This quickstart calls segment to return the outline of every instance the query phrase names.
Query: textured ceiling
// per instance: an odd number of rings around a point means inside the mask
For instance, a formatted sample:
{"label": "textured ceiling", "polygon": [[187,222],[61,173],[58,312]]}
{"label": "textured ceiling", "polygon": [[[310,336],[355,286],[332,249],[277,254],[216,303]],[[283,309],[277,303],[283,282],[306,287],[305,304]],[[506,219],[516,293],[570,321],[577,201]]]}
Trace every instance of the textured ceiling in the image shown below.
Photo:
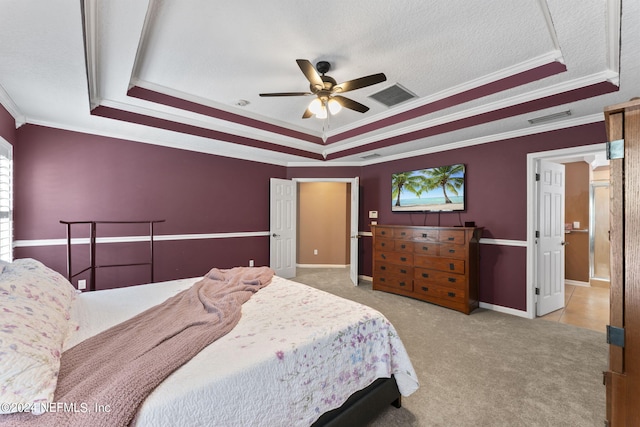
{"label": "textured ceiling", "polygon": [[[605,0],[534,0],[470,2],[466,0],[389,2],[381,0],[302,2],[293,0],[232,2],[144,0],[4,0],[0,6],[0,101],[16,119],[17,125],[32,123],[229,156],[287,165],[326,164],[363,164],[602,120],[604,106],[629,100],[640,85],[640,2]],[[331,62],[330,76],[339,82],[382,72],[388,81],[343,94],[371,109],[364,114],[346,109],[326,120],[301,117],[312,97],[259,97],[260,92],[306,92],[310,88],[295,59]],[[418,97],[390,108],[368,97],[398,82]],[[526,120],[569,109],[572,113],[569,117],[533,126]],[[373,153],[380,155],[373,160],[362,159]]]}

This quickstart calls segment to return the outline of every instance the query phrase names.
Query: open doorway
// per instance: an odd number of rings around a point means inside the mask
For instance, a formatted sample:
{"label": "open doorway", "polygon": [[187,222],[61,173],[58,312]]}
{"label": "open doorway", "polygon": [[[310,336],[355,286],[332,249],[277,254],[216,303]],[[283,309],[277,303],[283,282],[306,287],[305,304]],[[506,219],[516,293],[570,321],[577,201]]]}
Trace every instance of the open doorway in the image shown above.
{"label": "open doorway", "polygon": [[298,267],[331,268],[347,268],[350,264],[350,184],[343,182],[299,182],[297,187],[298,197],[298,214],[297,252],[296,257]]}
{"label": "open doorway", "polygon": [[[528,157],[528,169],[535,178],[536,166],[541,160],[565,165],[565,197],[566,211],[562,221],[564,225],[564,236],[563,240],[565,268],[562,283],[564,287],[564,307],[548,314],[542,318],[603,331],[608,320],[608,302],[609,298],[608,281],[609,256],[608,241],[608,170],[605,152],[605,144],[536,153],[531,153]],[[537,216],[537,185],[535,179],[529,179],[528,188],[527,278],[529,285],[527,292],[527,313],[532,318],[541,312],[536,302],[536,289],[542,279],[537,278],[539,265],[536,254],[538,240],[536,232],[539,226]]]}
{"label": "open doorway", "polygon": [[358,286],[358,241],[360,236],[358,228],[359,224],[358,217],[359,195],[359,178],[343,178],[321,179],[300,178],[291,180],[272,178],[270,179],[270,266],[280,276],[286,278],[294,277],[296,273],[298,236],[297,221],[298,212],[297,205],[297,186],[302,182],[343,182],[349,184],[349,244],[349,273],[350,279],[354,285]]}

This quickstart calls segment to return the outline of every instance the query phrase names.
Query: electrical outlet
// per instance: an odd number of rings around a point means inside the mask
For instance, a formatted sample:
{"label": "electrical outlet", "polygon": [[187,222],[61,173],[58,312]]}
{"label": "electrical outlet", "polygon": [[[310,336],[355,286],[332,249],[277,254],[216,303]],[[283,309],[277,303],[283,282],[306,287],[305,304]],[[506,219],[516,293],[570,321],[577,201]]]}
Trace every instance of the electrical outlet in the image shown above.
{"label": "electrical outlet", "polygon": [[314,255],[318,255],[318,250],[316,249],[314,249]]}
{"label": "electrical outlet", "polygon": [[254,260],[252,259],[250,260],[249,261],[249,267],[254,267]]}
{"label": "electrical outlet", "polygon": [[85,279],[81,279],[79,280],[78,281],[78,289],[81,290],[85,290],[87,286],[86,285],[86,281]]}

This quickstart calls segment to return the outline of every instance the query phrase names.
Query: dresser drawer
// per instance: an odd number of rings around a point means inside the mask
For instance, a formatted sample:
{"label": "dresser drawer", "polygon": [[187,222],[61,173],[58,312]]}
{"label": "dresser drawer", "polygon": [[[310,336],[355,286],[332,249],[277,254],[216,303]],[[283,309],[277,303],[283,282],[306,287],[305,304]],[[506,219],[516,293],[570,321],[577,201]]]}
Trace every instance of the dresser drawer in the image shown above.
{"label": "dresser drawer", "polygon": [[466,246],[462,245],[444,243],[439,246],[439,250],[438,255],[442,257],[455,258],[460,259],[464,259],[467,257],[467,253]]}
{"label": "dresser drawer", "polygon": [[375,263],[374,270],[376,274],[385,275],[392,275],[400,277],[405,277],[409,280],[413,279],[414,273],[414,268],[409,266],[397,265],[379,261]]}
{"label": "dresser drawer", "polygon": [[375,235],[388,238],[392,238],[393,236],[393,228],[384,227],[376,226],[375,229]]}
{"label": "dresser drawer", "polygon": [[416,283],[414,287],[414,292],[420,295],[426,295],[446,300],[449,300],[461,303],[466,302],[467,297],[465,291],[463,290],[441,287],[435,285],[431,285],[427,283]]}
{"label": "dresser drawer", "polygon": [[397,239],[412,240],[414,236],[414,230],[410,228],[396,228],[394,229],[393,230],[393,235],[394,239]]}
{"label": "dresser drawer", "polygon": [[414,247],[413,243],[409,242],[405,240],[396,240],[395,243],[394,248],[395,246],[395,251],[402,252],[413,252]]}
{"label": "dresser drawer", "polygon": [[414,268],[414,278],[417,286],[421,285],[445,287],[455,289],[463,290],[467,288],[466,276],[453,273],[449,273],[435,270],[420,268]]}
{"label": "dresser drawer", "polygon": [[461,274],[465,274],[465,260],[459,259],[425,256],[420,256],[416,255],[414,261],[416,267],[423,267],[431,269]]}
{"label": "dresser drawer", "polygon": [[409,266],[413,265],[414,257],[412,253],[398,252],[393,252],[382,251],[376,252],[374,260],[381,261],[394,264],[405,265]]}
{"label": "dresser drawer", "polygon": [[392,275],[378,274],[380,275],[374,276],[373,283],[373,289],[380,288],[396,289],[405,291],[410,292],[413,290],[413,283],[410,277],[404,278]]}
{"label": "dresser drawer", "polygon": [[415,229],[413,235],[415,241],[426,242],[435,242],[439,241],[439,231],[430,229]]}
{"label": "dresser drawer", "polygon": [[426,242],[417,242],[413,243],[413,250],[416,255],[438,256],[440,249],[439,249],[441,245],[436,243]]}
{"label": "dresser drawer", "polygon": [[395,242],[394,240],[386,238],[382,238],[376,237],[375,242],[375,249],[382,251],[392,251],[394,250]]}
{"label": "dresser drawer", "polygon": [[445,243],[450,243],[460,245],[465,245],[465,230],[439,230],[439,241]]}

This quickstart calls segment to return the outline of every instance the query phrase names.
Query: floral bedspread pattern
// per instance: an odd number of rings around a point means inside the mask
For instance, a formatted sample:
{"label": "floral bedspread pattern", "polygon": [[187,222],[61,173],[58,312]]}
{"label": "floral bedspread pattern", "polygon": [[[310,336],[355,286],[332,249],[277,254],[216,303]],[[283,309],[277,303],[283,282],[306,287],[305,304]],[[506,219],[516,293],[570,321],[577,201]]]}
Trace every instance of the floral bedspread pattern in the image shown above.
{"label": "floral bedspread pattern", "polygon": [[[418,381],[406,351],[392,324],[379,312],[363,305],[275,276],[273,282],[244,304],[242,318],[233,331],[209,346],[168,378],[148,397],[138,414],[137,425],[171,424],[172,420],[183,425],[191,421],[199,425],[309,426],[323,413],[340,406],[351,394],[369,385],[377,378],[395,376],[401,393],[406,397],[418,389]],[[188,285],[187,280],[154,285],[154,299],[160,299],[164,291],[169,295]],[[101,304],[88,300],[88,305],[75,311],[97,314],[98,306],[115,308],[116,304]],[[112,297],[122,302],[122,295],[114,291]],[[100,328],[88,327],[92,335]],[[130,292],[142,292],[142,287],[137,287]],[[125,300],[140,299],[134,295]],[[209,404],[202,405],[204,396]],[[105,313],[102,318],[114,318]]]}

